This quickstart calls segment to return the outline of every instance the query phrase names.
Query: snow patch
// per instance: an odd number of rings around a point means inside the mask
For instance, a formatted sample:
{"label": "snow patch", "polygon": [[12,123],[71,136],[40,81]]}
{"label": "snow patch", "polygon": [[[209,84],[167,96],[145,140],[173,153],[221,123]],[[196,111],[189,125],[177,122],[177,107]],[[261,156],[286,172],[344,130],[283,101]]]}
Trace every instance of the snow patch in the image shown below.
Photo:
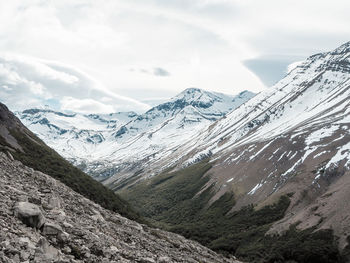
{"label": "snow patch", "polygon": [[249,195],[253,195],[258,189],[262,187],[264,183],[258,183],[255,187],[251,189],[251,191],[247,194]]}
{"label": "snow patch", "polygon": [[339,148],[337,152],[331,159],[327,164],[325,168],[327,169],[332,167],[333,166],[338,166],[338,163],[346,159],[347,159],[346,164],[345,162],[345,167],[350,168],[350,159],[349,161],[350,153],[350,142],[340,147]]}

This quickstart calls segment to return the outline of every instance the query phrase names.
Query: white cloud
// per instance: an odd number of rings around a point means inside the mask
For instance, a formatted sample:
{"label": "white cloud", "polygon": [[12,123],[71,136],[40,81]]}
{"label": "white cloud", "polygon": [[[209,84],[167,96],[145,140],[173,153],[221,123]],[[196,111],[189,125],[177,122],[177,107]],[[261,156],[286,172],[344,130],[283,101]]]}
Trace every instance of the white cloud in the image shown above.
{"label": "white cloud", "polygon": [[[6,77],[9,82],[23,83],[23,79],[41,84],[45,88],[42,92],[55,98],[67,96],[78,98],[79,94],[85,99],[92,98],[101,102],[103,97],[113,97],[114,109],[133,108],[146,109],[147,105],[139,102],[148,97],[169,97],[191,86],[229,93],[237,93],[244,89],[259,91],[265,87],[259,78],[244,65],[241,61],[280,56],[301,58],[314,53],[331,49],[348,40],[350,19],[348,13],[350,2],[345,0],[324,0],[294,1],[267,0],[263,1],[243,0],[180,0],[174,1],[152,0],[112,0],[96,1],[92,0],[28,1],[17,0],[7,1],[2,0],[0,4],[0,50],[30,56],[29,61],[13,62],[11,65],[21,72],[21,76],[16,76],[16,70],[7,68]],[[137,70],[130,72],[130,68],[145,69],[154,74],[154,68],[166,69],[170,74],[165,77],[158,77],[153,74],[142,74]],[[0,75],[3,74],[4,69],[0,67]],[[64,62],[63,66],[55,61]]]}
{"label": "white cloud", "polygon": [[146,104],[130,98],[116,94],[105,88],[97,81],[93,79],[83,72],[73,67],[52,61],[49,61],[22,56],[5,54],[0,56],[0,82],[3,86],[0,90],[0,100],[8,105],[12,110],[19,110],[31,107],[40,107],[48,105],[58,110],[65,110],[85,112],[107,112],[126,111],[133,110],[141,112],[146,110],[150,107]]}
{"label": "white cloud", "polygon": [[84,113],[109,113],[114,112],[114,110],[113,106],[102,103],[93,99],[78,99],[70,97],[62,97],[64,98],[60,101],[61,105],[61,109],[65,111],[70,111]]}
{"label": "white cloud", "polygon": [[45,90],[45,89],[42,85],[42,84],[31,81],[28,81],[27,83],[31,92],[35,95],[43,95]]}
{"label": "white cloud", "polygon": [[11,88],[10,88],[6,85],[2,85],[1,88],[5,90],[10,91],[13,89]]}

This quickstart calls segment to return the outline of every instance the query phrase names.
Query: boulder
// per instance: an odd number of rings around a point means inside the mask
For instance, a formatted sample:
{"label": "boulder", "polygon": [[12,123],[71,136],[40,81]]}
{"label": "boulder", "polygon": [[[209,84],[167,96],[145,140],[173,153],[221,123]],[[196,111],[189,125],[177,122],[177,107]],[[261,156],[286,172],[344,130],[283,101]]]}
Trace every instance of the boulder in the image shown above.
{"label": "boulder", "polygon": [[56,235],[56,236],[62,233],[64,233],[63,232],[62,228],[58,225],[54,223],[50,222],[46,222],[43,227],[42,230],[43,235]]}
{"label": "boulder", "polygon": [[37,205],[27,202],[19,202],[15,204],[14,209],[14,215],[20,219],[23,223],[30,227],[36,228],[38,229],[42,227],[45,222],[45,218],[42,213],[40,209]]}

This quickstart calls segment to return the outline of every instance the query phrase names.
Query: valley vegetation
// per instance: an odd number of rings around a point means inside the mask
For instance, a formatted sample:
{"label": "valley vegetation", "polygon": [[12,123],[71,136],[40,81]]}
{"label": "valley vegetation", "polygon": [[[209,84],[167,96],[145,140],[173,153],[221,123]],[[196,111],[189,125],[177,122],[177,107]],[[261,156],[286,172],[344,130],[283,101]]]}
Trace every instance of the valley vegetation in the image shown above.
{"label": "valley vegetation", "polygon": [[264,207],[258,210],[252,205],[244,207],[238,211],[230,212],[235,203],[234,193],[228,191],[212,204],[207,205],[214,193],[214,185],[209,186],[203,192],[203,188],[209,181],[209,177],[206,173],[213,165],[206,160],[176,172],[166,172],[150,179],[139,182],[119,192],[121,196],[131,203],[135,209],[153,225],[182,235],[188,238],[195,240],[208,247],[224,254],[233,254],[240,259],[251,262],[285,262],[289,260],[300,262],[342,262],[343,260],[337,248],[337,242],[331,230],[324,230],[315,232],[312,228],[303,231],[297,230],[296,225],[291,226],[289,230],[281,236],[275,235],[271,236],[266,234],[272,224],[278,220],[283,218],[284,214],[290,203],[288,195],[281,196],[278,202]]}

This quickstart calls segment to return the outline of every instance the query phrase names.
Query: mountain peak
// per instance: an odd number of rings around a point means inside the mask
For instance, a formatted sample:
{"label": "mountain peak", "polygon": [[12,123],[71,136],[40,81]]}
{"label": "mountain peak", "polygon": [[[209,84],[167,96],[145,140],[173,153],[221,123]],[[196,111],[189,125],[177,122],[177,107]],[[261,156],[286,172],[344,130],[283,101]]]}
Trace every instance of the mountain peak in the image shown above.
{"label": "mountain peak", "polygon": [[202,89],[196,88],[194,87],[190,87],[192,88],[188,88],[181,92],[180,94],[191,93],[202,93],[205,91]]}
{"label": "mountain peak", "polygon": [[240,92],[237,96],[242,97],[249,96],[253,96],[256,94],[248,90],[244,90]]}
{"label": "mountain peak", "polygon": [[348,41],[337,48],[332,52],[330,53],[335,54],[341,54],[350,53],[350,41]]}
{"label": "mountain peak", "polygon": [[174,97],[173,100],[179,100],[179,99],[187,101],[192,101],[200,99],[202,95],[206,94],[206,95],[210,94],[210,93],[204,90],[197,88],[188,88],[186,89]]}

